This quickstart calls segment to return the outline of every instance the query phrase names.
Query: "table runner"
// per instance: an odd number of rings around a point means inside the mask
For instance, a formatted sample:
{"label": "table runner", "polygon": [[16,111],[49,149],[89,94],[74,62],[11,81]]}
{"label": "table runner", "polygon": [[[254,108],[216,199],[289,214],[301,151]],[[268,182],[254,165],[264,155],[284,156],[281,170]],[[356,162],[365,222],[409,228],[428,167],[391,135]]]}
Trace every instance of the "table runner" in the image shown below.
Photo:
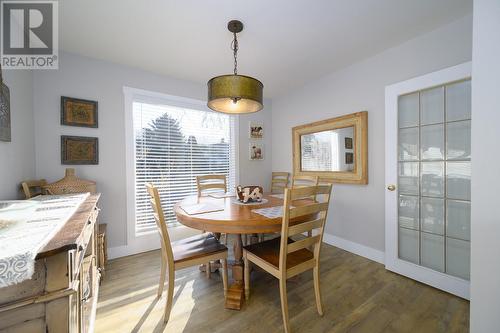
{"label": "table runner", "polygon": [[0,288],[19,283],[32,277],[34,270],[35,258],[39,250],[43,248],[52,238],[65,224],[83,202],[89,195],[89,193],[80,194],[40,196],[32,199],[40,202],[36,210],[30,218],[25,222],[14,223],[0,230]]}

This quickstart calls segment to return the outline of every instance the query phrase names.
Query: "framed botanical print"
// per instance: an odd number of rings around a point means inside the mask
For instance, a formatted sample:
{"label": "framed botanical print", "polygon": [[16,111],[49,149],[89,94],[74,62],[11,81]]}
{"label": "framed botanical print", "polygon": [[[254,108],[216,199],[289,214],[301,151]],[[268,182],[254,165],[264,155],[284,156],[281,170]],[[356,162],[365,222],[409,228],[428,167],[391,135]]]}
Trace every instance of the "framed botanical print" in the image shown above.
{"label": "framed botanical print", "polygon": [[264,134],[264,126],[262,122],[255,122],[251,121],[250,123],[249,121],[249,138],[252,139],[262,139]]}
{"label": "framed botanical print", "polygon": [[74,126],[85,127],[98,128],[98,102],[89,100],[80,99],[61,96],[61,125]]}
{"label": "framed botanical print", "polygon": [[249,146],[249,159],[252,160],[263,160],[264,158],[264,145],[261,143],[250,143]]}
{"label": "framed botanical print", "polygon": [[94,137],[68,136],[61,136],[61,163],[71,165],[98,165],[98,138]]}

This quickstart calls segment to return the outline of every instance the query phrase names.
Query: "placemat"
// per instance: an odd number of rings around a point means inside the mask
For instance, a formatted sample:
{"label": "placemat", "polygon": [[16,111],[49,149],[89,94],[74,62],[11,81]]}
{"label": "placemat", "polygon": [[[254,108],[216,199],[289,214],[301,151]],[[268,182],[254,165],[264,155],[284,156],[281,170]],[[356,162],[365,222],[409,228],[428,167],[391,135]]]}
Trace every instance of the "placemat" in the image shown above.
{"label": "placemat", "polygon": [[208,202],[207,203],[189,204],[179,206],[189,215],[193,215],[207,213],[211,212],[222,211],[224,210],[224,206]]}
{"label": "placemat", "polygon": [[253,212],[271,219],[281,217],[283,216],[283,206],[273,206],[275,207],[270,207],[257,209],[253,209],[252,212]]}

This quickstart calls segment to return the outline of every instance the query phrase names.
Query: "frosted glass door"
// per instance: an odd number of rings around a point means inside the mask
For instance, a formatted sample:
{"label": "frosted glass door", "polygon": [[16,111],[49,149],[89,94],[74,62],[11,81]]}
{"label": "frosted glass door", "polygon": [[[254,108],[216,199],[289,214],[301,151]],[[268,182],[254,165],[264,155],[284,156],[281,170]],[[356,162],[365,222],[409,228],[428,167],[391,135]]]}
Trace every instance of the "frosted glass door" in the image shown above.
{"label": "frosted glass door", "polygon": [[470,194],[471,172],[471,80],[465,80],[399,96],[397,109],[398,135],[397,147],[398,173],[397,179],[398,185],[398,258],[442,273],[469,280],[470,272]]}

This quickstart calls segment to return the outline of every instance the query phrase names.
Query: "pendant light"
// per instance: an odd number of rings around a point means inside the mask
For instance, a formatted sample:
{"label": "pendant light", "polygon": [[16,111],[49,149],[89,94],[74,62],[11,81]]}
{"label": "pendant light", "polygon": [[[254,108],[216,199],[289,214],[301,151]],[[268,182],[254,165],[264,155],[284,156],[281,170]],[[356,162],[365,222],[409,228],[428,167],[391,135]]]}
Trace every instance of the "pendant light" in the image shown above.
{"label": "pendant light", "polygon": [[233,20],[228,23],[228,30],[233,33],[233,39],[231,47],[233,51],[234,61],[234,74],[223,75],[215,77],[208,81],[208,107],[215,111],[230,114],[243,114],[256,112],[262,110],[263,106],[263,84],[258,80],[249,76],[238,75],[237,68],[237,59],[238,45],[237,34],[243,30],[243,23],[237,20]]}

